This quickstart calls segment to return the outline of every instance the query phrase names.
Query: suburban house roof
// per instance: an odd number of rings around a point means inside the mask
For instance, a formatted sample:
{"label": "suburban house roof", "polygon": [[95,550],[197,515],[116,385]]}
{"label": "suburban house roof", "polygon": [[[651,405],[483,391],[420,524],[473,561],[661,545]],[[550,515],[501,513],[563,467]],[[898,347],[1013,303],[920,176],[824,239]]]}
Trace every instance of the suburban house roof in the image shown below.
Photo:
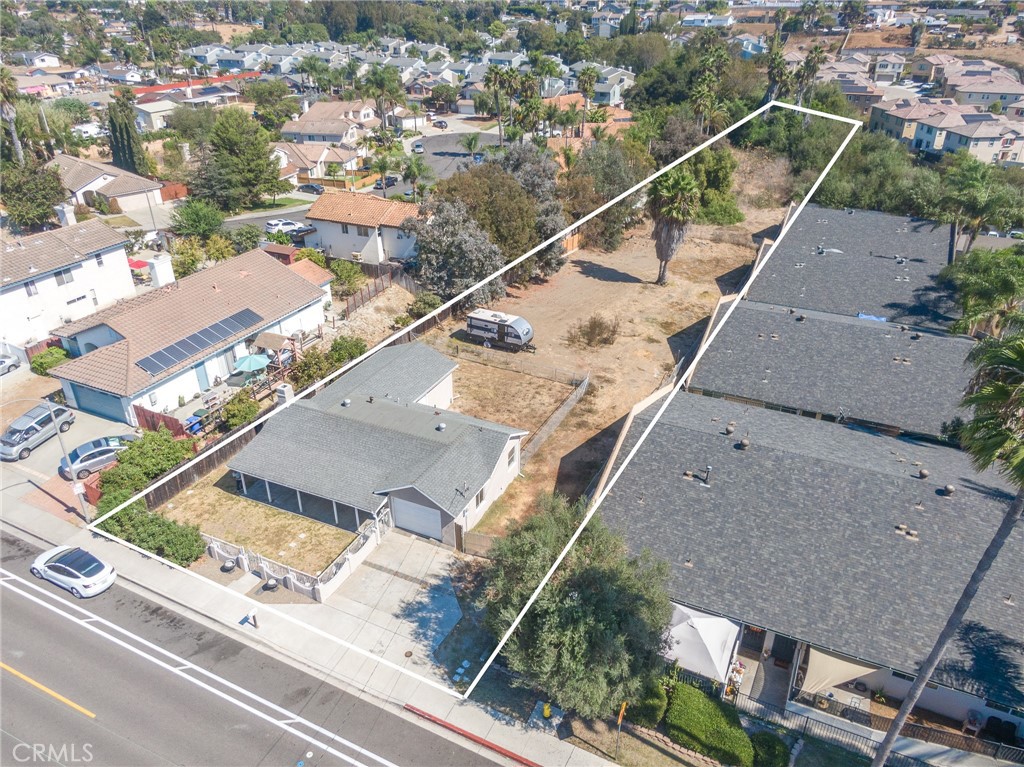
{"label": "suburban house roof", "polygon": [[77,158],[64,154],[59,154],[47,164],[47,167],[56,167],[62,182],[69,191],[76,193],[84,187],[105,175],[114,177],[96,191],[108,197],[114,197],[162,188],[160,181],[153,181],[110,165]]}
{"label": "suburban house roof", "polygon": [[306,219],[373,227],[382,226],[399,227],[408,218],[418,216],[420,206],[391,198],[385,199],[372,195],[340,190],[321,194],[306,214]]}
{"label": "suburban house roof", "polygon": [[308,281],[321,287],[333,281],[334,277],[333,273],[308,259],[304,259],[288,265],[288,268]]}
{"label": "suburban house roof", "polygon": [[86,257],[120,246],[128,241],[126,237],[97,219],[70,226],[38,233],[0,243],[0,287],[15,284],[82,261]]}
{"label": "suburban house roof", "polygon": [[[669,593],[673,601],[778,632],[825,649],[912,674],[926,656],[1012,499],[1012,489],[993,470],[978,475],[964,452],[924,442],[880,436],[866,431],[699,395],[680,393],[666,410],[598,510],[607,523],[624,534],[632,554],[647,549],[670,564]],[[1015,649],[1024,635],[1024,612],[1017,596],[1024,593],[1024,569],[1020,565],[1024,528],[1020,525],[988,574],[959,634],[932,679],[942,684],[1014,706],[1024,705],[1024,655]],[[626,456],[658,409],[654,404],[635,418],[619,455]],[[897,530],[902,525],[919,532],[915,540]],[[745,436],[751,443],[746,451],[738,444]],[[710,465],[710,482],[702,481]]]}
{"label": "suburban house roof", "polygon": [[400,404],[420,400],[434,387],[457,368],[457,364],[448,357],[422,344],[404,344],[381,349],[327,387],[316,398],[317,406],[325,410],[336,410],[344,399],[356,393],[394,400]]}
{"label": "suburban house roof", "polygon": [[951,336],[942,331],[901,330],[900,325],[741,300],[702,357],[689,386],[695,388],[816,413],[894,427],[916,434],[940,436],[943,424],[957,417],[959,401],[970,377],[965,360],[974,343],[970,338]]}
{"label": "suburban house roof", "polygon": [[851,212],[808,205],[789,230],[749,290],[748,299],[762,303],[855,316],[862,314],[885,318],[892,322],[945,329],[955,317],[953,298],[948,292],[936,287],[935,278],[948,261],[951,241],[949,226],[936,222],[861,210]]}
{"label": "suburban house roof", "polygon": [[[70,360],[53,369],[56,377],[122,396],[134,395],[206,357],[309,305],[323,301],[324,291],[257,248],[189,276],[169,285],[127,300],[53,331],[57,337],[71,338],[90,328],[106,325],[122,339]],[[261,318],[258,325],[247,328],[155,375],[150,374],[136,363],[149,355],[244,309],[253,311]]]}
{"label": "suburban house roof", "polygon": [[[228,463],[233,470],[368,511],[377,510],[388,491],[414,487],[453,519],[488,481],[510,438],[526,434],[519,430],[404,400],[373,395],[372,403],[368,392],[383,391],[397,383],[392,377],[396,370],[402,371],[400,386],[425,392],[437,383],[435,365],[425,362],[430,354],[444,357],[434,350],[415,350],[416,344],[396,349],[360,380],[349,382],[345,379],[375,358],[375,354],[311,401],[302,400],[268,421],[262,432]],[[343,407],[336,396],[340,383],[349,388],[349,405]]]}
{"label": "suburban house roof", "polygon": [[344,135],[359,124],[346,118],[338,118],[336,119],[303,119],[296,121],[287,121],[281,129],[282,134],[335,135]]}

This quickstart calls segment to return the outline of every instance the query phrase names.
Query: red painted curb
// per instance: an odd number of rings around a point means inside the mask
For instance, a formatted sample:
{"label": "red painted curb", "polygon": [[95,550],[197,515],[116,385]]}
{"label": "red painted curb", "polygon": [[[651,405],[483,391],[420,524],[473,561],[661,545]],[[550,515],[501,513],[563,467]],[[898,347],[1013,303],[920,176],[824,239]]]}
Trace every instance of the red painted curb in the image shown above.
{"label": "red painted curb", "polygon": [[543,766],[459,727],[423,710],[409,704],[405,704],[405,709],[447,729],[459,734],[526,767],[541,767]]}

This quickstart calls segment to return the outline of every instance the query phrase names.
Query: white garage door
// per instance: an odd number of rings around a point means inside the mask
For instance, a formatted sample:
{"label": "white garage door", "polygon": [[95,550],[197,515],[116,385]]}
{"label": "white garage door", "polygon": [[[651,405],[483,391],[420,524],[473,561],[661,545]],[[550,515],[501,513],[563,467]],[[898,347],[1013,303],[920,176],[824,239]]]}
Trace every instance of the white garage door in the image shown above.
{"label": "white garage door", "polygon": [[438,510],[427,507],[408,501],[392,497],[392,506],[393,518],[395,526],[404,530],[438,540],[442,539],[441,515]]}

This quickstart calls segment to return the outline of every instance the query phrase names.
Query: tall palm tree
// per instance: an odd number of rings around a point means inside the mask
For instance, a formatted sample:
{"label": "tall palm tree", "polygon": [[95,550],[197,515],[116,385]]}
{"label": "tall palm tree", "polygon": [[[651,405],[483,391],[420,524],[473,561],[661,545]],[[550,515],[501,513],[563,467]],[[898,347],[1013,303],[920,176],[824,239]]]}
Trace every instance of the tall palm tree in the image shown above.
{"label": "tall palm tree", "polygon": [[592,66],[587,66],[582,69],[577,76],[577,88],[584,97],[585,101],[584,110],[582,114],[581,137],[584,136],[587,112],[590,110],[590,103],[594,93],[594,89],[601,75],[596,68]]}
{"label": "tall palm tree", "polygon": [[377,154],[370,167],[371,171],[375,174],[378,174],[381,180],[383,198],[387,199],[387,176],[398,167],[396,159],[394,155],[381,152]]}
{"label": "tall palm tree", "polygon": [[697,181],[686,167],[677,167],[659,177],[650,184],[647,202],[648,211],[654,222],[652,237],[655,241],[656,254],[659,261],[659,271],[656,284],[667,285],[667,271],[669,263],[685,240],[689,225],[697,213],[700,203],[700,191]]}
{"label": "tall palm tree", "polygon": [[[826,54],[824,48],[819,44],[815,44],[808,53],[795,75],[796,101],[797,105],[802,107],[805,96],[813,83],[816,75],[821,66],[826,61]],[[805,126],[809,123],[810,115],[805,115]]]}
{"label": "tall palm tree", "polygon": [[582,111],[575,103],[570,103],[568,107],[561,113],[561,121],[566,130],[564,132],[564,141],[567,146],[568,143],[568,135],[571,128],[574,133],[581,121]]}
{"label": "tall palm tree", "polygon": [[942,173],[945,191],[939,202],[940,217],[945,221],[953,224],[957,243],[963,233],[969,235],[965,251],[970,251],[983,226],[1000,226],[1015,218],[1015,212],[1020,210],[1022,205],[1020,193],[993,175],[994,168],[963,152],[954,156]]}
{"label": "tall palm tree", "polygon": [[421,181],[429,180],[433,175],[433,171],[420,155],[412,155],[405,159],[403,167],[403,180],[411,184],[414,192],[414,202],[416,191],[420,185]]}
{"label": "tall palm tree", "polygon": [[891,752],[896,739],[962,622],[985,577],[1020,520],[1024,506],[1024,421],[1020,404],[1024,401],[1024,335],[1016,335],[1005,340],[986,342],[976,347],[969,358],[975,364],[975,373],[961,404],[974,410],[973,416],[960,432],[961,445],[969,454],[975,468],[981,472],[995,465],[1016,489],[1016,493],[949,616],[931,651],[921,666],[895,717],[875,754],[871,767],[883,767]]}
{"label": "tall palm tree", "polygon": [[570,171],[576,163],[578,159],[578,156],[572,146],[563,146],[560,151],[567,172]]}
{"label": "tall palm tree", "polygon": [[769,49],[767,53],[767,63],[768,85],[762,103],[762,107],[778,97],[783,83],[788,72],[786,62],[783,56],[783,46],[780,35],[777,31],[769,44]]}
{"label": "tall palm tree", "polygon": [[547,56],[540,56],[533,66],[533,72],[537,80],[538,92],[538,96],[543,97],[543,88],[546,80],[558,76],[560,72],[558,64],[551,58]]}
{"label": "tall palm tree", "polygon": [[501,105],[501,97],[503,89],[503,81],[502,68],[497,65],[493,64],[489,66],[484,75],[483,83],[485,88],[493,93],[498,126],[499,147],[504,145],[504,135],[502,122]]}
{"label": "tall palm tree", "polygon": [[413,117],[414,123],[414,131],[418,131],[418,119],[423,113],[423,109],[420,103],[414,102],[407,105],[407,108]]}
{"label": "tall palm tree", "polygon": [[556,124],[560,110],[559,106],[554,102],[544,104],[541,115],[544,122],[545,128],[546,131],[550,132],[552,125]]}
{"label": "tall palm tree", "polygon": [[405,103],[405,93],[398,76],[398,71],[393,67],[385,67],[375,63],[366,76],[363,83],[364,91],[374,100],[377,113],[383,125],[387,124],[386,116],[396,105]]}
{"label": "tall palm tree", "polygon": [[24,154],[16,123],[17,113],[15,103],[18,95],[17,84],[12,72],[6,67],[0,67],[0,115],[7,125],[10,136],[15,157],[19,165],[24,166]]}
{"label": "tall palm tree", "polygon": [[462,147],[466,149],[471,156],[475,154],[479,148],[480,144],[480,132],[472,132],[463,135],[459,142]]}

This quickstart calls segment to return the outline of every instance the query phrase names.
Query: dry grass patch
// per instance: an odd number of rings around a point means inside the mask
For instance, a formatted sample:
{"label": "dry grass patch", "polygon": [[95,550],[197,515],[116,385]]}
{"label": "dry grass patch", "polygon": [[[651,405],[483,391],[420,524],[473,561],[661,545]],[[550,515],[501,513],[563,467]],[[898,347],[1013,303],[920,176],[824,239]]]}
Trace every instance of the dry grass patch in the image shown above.
{"label": "dry grass patch", "polygon": [[355,537],[352,533],[241,497],[235,493],[235,481],[225,465],[220,465],[190,489],[179,494],[159,510],[173,520],[197,525],[206,534],[245,547],[281,563],[314,575],[326,568]]}
{"label": "dry grass patch", "polygon": [[558,382],[459,358],[453,378],[453,386],[457,397],[450,408],[454,411],[534,433],[558,407],[572,391],[572,387]]}
{"label": "dry grass patch", "polygon": [[[685,760],[682,756],[647,736],[623,728],[619,739],[618,758],[617,763],[626,767],[694,767],[694,763]],[[603,721],[586,722],[573,718],[567,726],[571,734],[564,740],[608,761],[614,761],[616,750],[616,728],[614,724]]]}

